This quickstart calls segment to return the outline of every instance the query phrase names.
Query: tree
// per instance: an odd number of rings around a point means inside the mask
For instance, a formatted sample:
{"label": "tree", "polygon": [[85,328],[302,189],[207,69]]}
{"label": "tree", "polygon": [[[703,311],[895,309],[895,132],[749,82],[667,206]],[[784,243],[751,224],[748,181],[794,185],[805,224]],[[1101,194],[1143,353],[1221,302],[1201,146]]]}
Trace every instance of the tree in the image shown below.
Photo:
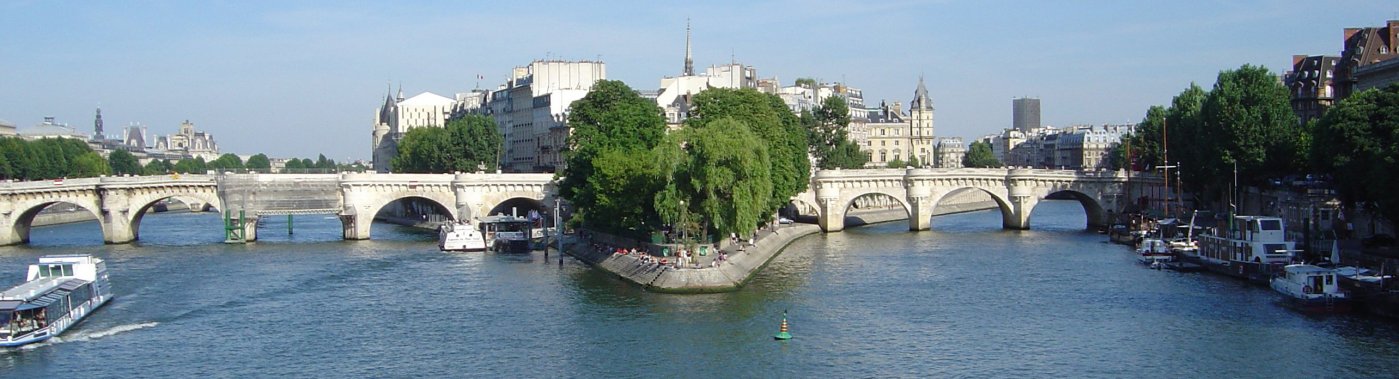
{"label": "tree", "polygon": [[241,170],[245,167],[242,161],[236,154],[226,153],[213,161],[208,163],[207,168],[220,171],[231,170]]}
{"label": "tree", "polygon": [[265,154],[259,153],[250,157],[245,164],[245,168],[252,171],[261,172],[265,173],[270,172],[271,166],[270,159]]}
{"label": "tree", "polygon": [[113,150],[108,157],[108,164],[115,175],[142,175],[145,171],[135,156],[129,152],[124,150]]}
{"label": "tree", "polygon": [[[1285,175],[1298,167],[1290,167],[1296,160],[1298,135],[1302,134],[1298,119],[1291,109],[1288,91],[1267,68],[1259,66],[1245,65],[1236,70],[1227,70],[1220,73],[1213,89],[1207,97],[1201,110],[1201,117],[1208,142],[1212,142],[1212,149],[1206,157],[1213,159],[1204,163],[1212,168],[1209,172],[1220,173],[1231,171],[1237,162],[1239,177],[1247,183],[1259,183],[1267,177]],[[1219,183],[1220,174],[1214,178]]]}
{"label": "tree", "polygon": [[291,158],[286,161],[283,166],[283,172],[294,172],[303,171],[307,168],[301,159]]}
{"label": "tree", "polygon": [[686,202],[686,207],[692,207],[718,235],[751,232],[772,210],[770,197],[773,192],[768,150],[762,141],[743,123],[731,118],[723,118],[707,123],[705,127],[688,129],[686,149],[691,160],[683,166],[688,183],[680,183],[680,187],[692,190],[692,200]]}
{"label": "tree", "polygon": [[905,168],[907,163],[900,159],[894,159],[887,162],[886,165],[887,168]]}
{"label": "tree", "polygon": [[804,110],[800,118],[802,125],[806,128],[811,155],[816,159],[818,167],[825,169],[847,168],[845,169],[861,168],[868,160],[868,156],[864,154],[849,155],[847,144],[854,144],[849,140],[847,131],[851,118],[849,112],[849,106],[843,98],[836,96],[831,96],[823,100],[822,104],[810,112]]}
{"label": "tree", "polygon": [[592,90],[581,99],[572,103],[567,122],[572,130],[565,155],[566,167],[561,173],[560,194],[576,206],[571,222],[606,231],[636,236],[652,221],[658,221],[651,196],[664,188],[660,181],[647,179],[648,173],[660,174],[646,167],[646,163],[656,161],[650,156],[665,137],[666,126],[662,110],[652,101],[644,98],[620,81],[605,80],[595,83]]}
{"label": "tree", "polygon": [[167,160],[153,159],[144,166],[143,171],[144,175],[162,175],[170,173],[173,171],[173,165]]}
{"label": "tree", "polygon": [[817,86],[816,80],[812,78],[799,78],[795,80],[794,84],[799,87],[814,88]]}
{"label": "tree", "polygon": [[963,158],[963,166],[973,168],[996,168],[1001,167],[1001,163],[995,157],[990,143],[983,141],[975,141],[970,144],[967,152]]}
{"label": "tree", "polygon": [[807,189],[810,173],[809,149],[806,130],[802,126],[798,117],[775,95],[761,93],[753,89],[708,89],[693,97],[691,117],[686,121],[689,127],[704,128],[708,123],[727,118],[745,125],[758,139],[767,142],[772,193],[768,200],[769,213],[774,213],[788,202],[791,197]]}
{"label": "tree", "polygon": [[[492,117],[475,114],[449,120],[445,128],[416,128],[409,131],[399,143],[398,154],[391,162],[394,172],[424,173],[474,172],[481,170],[494,170],[498,164],[498,152],[503,140]],[[333,160],[325,160],[323,154],[314,167],[319,168],[337,168]]]}
{"label": "tree", "polygon": [[111,170],[106,159],[96,152],[89,151],[75,157],[72,161],[72,170],[67,174],[76,177],[91,177],[110,174]]}
{"label": "tree", "polygon": [[194,158],[184,158],[175,163],[173,167],[173,171],[181,173],[185,173],[202,174],[207,172],[208,168],[207,164],[202,157],[198,157]]}
{"label": "tree", "polygon": [[1326,112],[1310,133],[1313,147],[1311,161],[1316,171],[1331,174],[1339,194],[1348,203],[1374,201],[1382,215],[1392,221],[1399,220],[1399,190],[1399,173],[1394,172],[1394,162],[1399,162],[1399,102],[1399,84],[1392,84],[1382,89],[1371,89],[1355,94],[1340,102]]}

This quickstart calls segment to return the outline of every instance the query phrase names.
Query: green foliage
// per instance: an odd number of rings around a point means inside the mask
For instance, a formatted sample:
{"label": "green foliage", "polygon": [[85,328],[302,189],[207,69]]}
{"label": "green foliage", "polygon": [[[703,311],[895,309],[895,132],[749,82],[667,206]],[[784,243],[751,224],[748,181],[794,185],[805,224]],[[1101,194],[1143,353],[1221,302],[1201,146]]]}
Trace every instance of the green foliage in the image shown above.
{"label": "green foliage", "polygon": [[241,171],[244,167],[242,160],[236,154],[226,153],[213,161],[208,163],[207,166],[210,169],[220,171]]}
{"label": "green foliage", "polygon": [[107,160],[112,172],[117,175],[142,175],[145,171],[135,156],[129,152],[124,150],[115,150],[110,153]]}
{"label": "green foliage", "polygon": [[197,157],[195,158],[184,158],[175,163],[172,168],[172,171],[180,173],[195,174],[204,174],[209,170],[208,165],[202,157]]}
{"label": "green foliage", "polygon": [[860,148],[848,139],[847,129],[851,119],[849,112],[849,106],[843,98],[835,96],[825,98],[821,105],[810,112],[803,110],[800,120],[807,132],[807,142],[810,148],[811,155],[816,159],[818,167],[822,169],[833,169],[840,168],[851,169],[863,167],[868,161],[868,154],[850,154],[848,145],[854,146],[856,151]]}
{"label": "green foliage", "polygon": [[85,142],[75,139],[61,138],[27,141],[13,137],[0,138],[0,177],[7,179],[32,180],[51,179],[69,177],[91,177],[110,173],[110,168],[106,160],[89,148]]}
{"label": "green foliage", "polygon": [[[493,117],[473,114],[450,120],[444,128],[416,128],[409,131],[399,143],[398,154],[391,162],[394,172],[421,173],[436,173],[488,171],[494,171],[498,164],[498,153],[503,141]],[[317,162],[317,168],[336,168],[334,161]]]}
{"label": "green foliage", "polygon": [[797,78],[794,83],[796,86],[810,88],[815,88],[817,85],[817,81],[812,78]]}
{"label": "green foliage", "polygon": [[908,165],[903,160],[899,159],[894,159],[887,162],[886,167],[889,168],[904,168]]}
{"label": "green foliage", "polygon": [[292,158],[286,161],[283,166],[284,171],[288,171],[303,170],[308,169],[301,159]]}
{"label": "green foliage", "polygon": [[651,196],[663,189],[653,152],[665,136],[666,127],[662,111],[654,102],[644,98],[620,81],[598,81],[589,93],[571,105],[568,122],[572,130],[569,140],[569,150],[565,152],[566,167],[561,174],[560,193],[577,208],[571,222],[609,232],[633,236],[642,236],[658,222]]}
{"label": "green foliage", "polygon": [[1268,177],[1285,175],[1301,167],[1292,167],[1293,162],[1297,162],[1297,140],[1302,131],[1297,118],[1291,109],[1288,91],[1269,70],[1260,66],[1243,65],[1240,69],[1221,72],[1213,89],[1206,99],[1201,111],[1202,121],[1207,132],[1207,142],[1212,142],[1213,152],[1209,157],[1218,159],[1204,163],[1213,166],[1213,172],[1232,171],[1232,165],[1237,162],[1240,178],[1249,184],[1256,184]]}
{"label": "green foliage", "polygon": [[271,162],[267,155],[260,153],[250,157],[245,164],[245,168],[252,171],[263,172],[270,172],[271,166]]}
{"label": "green foliage", "polygon": [[174,170],[173,164],[166,160],[153,159],[144,166],[142,171],[144,175],[162,175],[172,173]]}
{"label": "green foliage", "polygon": [[922,162],[919,161],[917,157],[913,156],[912,156],[904,163],[909,167],[922,167]]}
{"label": "green foliage", "polygon": [[975,141],[970,144],[967,152],[963,158],[963,166],[971,168],[996,168],[1001,167],[1001,162],[995,158],[991,143],[983,141]]}
{"label": "green foliage", "polygon": [[1395,172],[1395,162],[1399,162],[1399,84],[1392,84],[1382,89],[1370,89],[1351,96],[1329,109],[1311,131],[1311,162],[1317,171],[1331,174],[1339,194],[1348,202],[1374,202],[1382,215],[1392,221],[1399,220],[1399,189],[1399,172]]}
{"label": "green foliage", "polygon": [[693,128],[686,131],[686,150],[689,161],[681,166],[682,175],[676,175],[686,181],[675,184],[682,198],[689,198],[684,207],[697,213],[708,224],[705,230],[713,230],[719,235],[750,232],[774,210],[772,206],[773,181],[769,154],[761,140],[743,123],[729,117],[708,122],[703,128]]}
{"label": "green foliage", "polygon": [[775,95],[761,93],[753,89],[708,89],[693,97],[691,118],[687,120],[687,126],[699,128],[706,127],[708,123],[727,118],[742,124],[757,136],[757,140],[766,142],[768,149],[772,188],[772,193],[767,201],[771,212],[775,212],[787,203],[792,196],[806,190],[809,182],[810,170],[808,136],[798,117]]}

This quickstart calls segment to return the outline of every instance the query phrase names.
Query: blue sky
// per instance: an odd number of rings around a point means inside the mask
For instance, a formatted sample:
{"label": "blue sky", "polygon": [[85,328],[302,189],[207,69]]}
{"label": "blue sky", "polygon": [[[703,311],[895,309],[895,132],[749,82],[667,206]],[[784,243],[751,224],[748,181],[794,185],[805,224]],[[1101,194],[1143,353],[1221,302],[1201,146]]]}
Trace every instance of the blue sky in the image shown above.
{"label": "blue sky", "polygon": [[697,68],[736,60],[757,67],[760,77],[778,77],[785,84],[801,76],[841,82],[863,89],[867,103],[910,100],[919,75],[924,76],[935,107],[938,136],[977,137],[1010,126],[1012,97],[1041,97],[1044,124],[1054,125],[1138,122],[1149,105],[1163,104],[1193,81],[1209,87],[1219,71],[1250,63],[1283,73],[1293,54],[1339,54],[1343,27],[1378,26],[1399,17],[1399,5],[1384,1],[1310,2],[1168,2],[1080,1],[1038,2],[901,1],[879,2],[829,1],[403,2],[197,1],[110,2],[0,1],[0,117],[27,129],[50,115],[90,133],[94,108],[101,105],[109,134],[134,121],[146,125],[153,134],[171,134],[185,118],[214,135],[224,151],[246,154],[368,159],[373,116],[390,82],[410,96],[426,90],[448,96],[477,86],[495,88],[513,68],[537,59],[601,59],[607,63],[608,77],[642,89],[655,89],[661,76],[678,74],[682,67],[685,18],[694,24],[694,60]]}

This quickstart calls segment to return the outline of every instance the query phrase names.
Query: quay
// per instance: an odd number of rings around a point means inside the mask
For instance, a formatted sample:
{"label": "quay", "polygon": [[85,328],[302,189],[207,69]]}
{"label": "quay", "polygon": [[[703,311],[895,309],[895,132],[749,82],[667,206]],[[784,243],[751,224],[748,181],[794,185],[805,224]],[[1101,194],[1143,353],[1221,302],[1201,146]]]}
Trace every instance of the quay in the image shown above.
{"label": "quay", "polygon": [[[702,268],[681,268],[655,263],[660,257],[649,257],[651,261],[644,261],[641,255],[617,254],[611,249],[594,246],[632,247],[640,245],[635,241],[589,231],[590,238],[575,238],[564,246],[564,252],[588,264],[618,276],[622,280],[639,285],[648,290],[663,293],[712,293],[737,291],[791,243],[804,236],[821,233],[823,228],[814,224],[797,222],[758,230],[754,246],[741,241],[742,248],[724,241],[717,245],[718,250],[727,254],[727,258],[716,267],[711,267],[707,264],[718,256],[717,252],[700,257]],[[973,191],[960,195],[935,211],[934,216],[999,208],[993,200]],[[848,227],[904,220],[908,218],[906,210],[893,208],[853,211],[845,217],[844,222]]]}

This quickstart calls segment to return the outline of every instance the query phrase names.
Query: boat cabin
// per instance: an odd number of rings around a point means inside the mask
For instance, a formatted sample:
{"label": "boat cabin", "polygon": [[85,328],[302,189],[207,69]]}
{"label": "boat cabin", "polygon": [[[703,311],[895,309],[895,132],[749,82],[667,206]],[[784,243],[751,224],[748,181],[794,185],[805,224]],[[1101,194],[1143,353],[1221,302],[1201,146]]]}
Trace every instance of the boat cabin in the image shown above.
{"label": "boat cabin", "polygon": [[1222,225],[1211,235],[1202,236],[1200,240],[1201,255],[1222,261],[1247,262],[1269,264],[1283,264],[1290,263],[1293,257],[1293,242],[1286,241],[1285,227],[1282,219],[1277,217],[1247,216],[1236,216],[1226,225]]}
{"label": "boat cabin", "polygon": [[1340,292],[1339,284],[1336,274],[1334,270],[1320,267],[1314,265],[1298,264],[1286,266],[1282,273],[1282,279],[1292,283],[1301,284],[1304,294],[1314,294],[1333,293]]}

